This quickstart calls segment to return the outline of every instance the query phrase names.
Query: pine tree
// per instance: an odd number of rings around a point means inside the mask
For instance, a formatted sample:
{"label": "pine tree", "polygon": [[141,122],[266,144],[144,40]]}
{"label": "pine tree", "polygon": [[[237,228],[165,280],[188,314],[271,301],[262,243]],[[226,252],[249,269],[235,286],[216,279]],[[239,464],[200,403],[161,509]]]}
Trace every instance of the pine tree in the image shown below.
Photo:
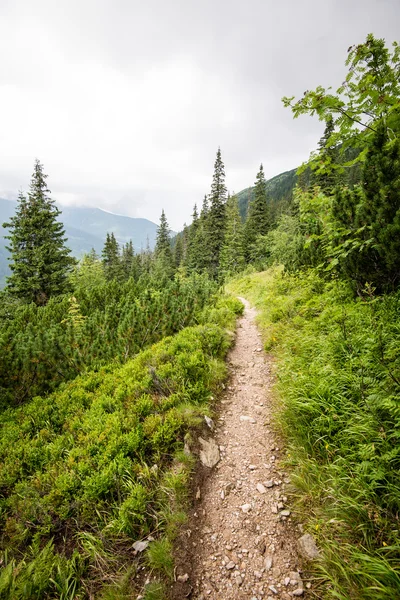
{"label": "pine tree", "polygon": [[157,232],[156,244],[154,253],[155,261],[153,268],[155,278],[163,278],[167,277],[168,278],[172,276],[174,271],[174,265],[171,246],[170,231],[166,216],[164,210],[162,210],[160,221]]}
{"label": "pine tree", "polygon": [[218,278],[220,253],[224,238],[226,222],[226,207],[227,189],[225,183],[225,172],[224,165],[222,161],[220,148],[218,148],[216,159],[214,165],[214,171],[210,197],[210,205],[206,219],[206,243],[208,256],[206,257],[208,270],[211,277]]}
{"label": "pine tree", "polygon": [[61,222],[57,220],[61,212],[50,197],[50,191],[47,186],[46,181],[47,176],[43,172],[43,165],[36,159],[27,199],[21,191],[19,196],[16,214],[3,226],[9,228],[11,234],[5,237],[9,240],[8,250],[11,254],[10,262],[11,276],[7,278],[7,288],[10,293],[28,302],[34,302],[38,305],[45,305],[50,297],[68,291],[68,275],[75,263],[66,244],[65,232]]}
{"label": "pine tree", "polygon": [[[209,204],[207,195],[204,195],[202,206],[200,214],[200,218],[203,222],[207,219],[209,211]],[[197,210],[197,205],[196,207],[196,212]]]}
{"label": "pine tree", "polygon": [[186,268],[187,267],[188,255],[189,241],[190,233],[190,228],[186,225],[188,224],[184,223],[182,235],[182,255],[181,266]]}
{"label": "pine tree", "polygon": [[140,266],[139,271],[140,275],[138,276],[147,275],[150,273],[153,261],[153,254],[151,250],[150,245],[149,237],[147,235],[146,243],[146,247],[143,251],[143,247],[139,255],[139,264]]}
{"label": "pine tree", "polygon": [[120,260],[121,262],[121,270],[124,278],[127,279],[130,277],[134,277],[135,273],[134,252],[132,240],[131,240],[125,244],[122,249],[122,255]]}
{"label": "pine tree", "polygon": [[197,270],[199,266],[198,255],[198,244],[199,240],[198,236],[198,232],[200,225],[200,221],[197,210],[197,206],[195,203],[193,210],[192,219],[192,223],[189,229],[188,234],[187,249],[186,264],[189,273]]}
{"label": "pine tree", "polygon": [[243,243],[243,225],[239,210],[237,198],[234,196],[228,199],[226,206],[226,229],[224,243],[221,249],[220,258],[220,269],[223,274],[228,276],[242,271],[245,265]]}
{"label": "pine tree", "polygon": [[105,244],[102,253],[102,260],[106,278],[109,280],[122,278],[122,272],[120,256],[119,249],[119,245],[115,237],[113,231],[111,234],[107,233]]}
{"label": "pine tree", "polygon": [[166,258],[172,259],[170,232],[169,226],[166,217],[164,210],[163,209],[160,219],[160,223],[158,227],[157,234],[155,252],[156,259],[163,255]]}
{"label": "pine tree", "polygon": [[177,269],[181,266],[183,258],[183,234],[178,234],[176,237],[173,253],[173,259],[174,267]]}
{"label": "pine tree", "polygon": [[340,268],[345,277],[356,283],[357,291],[361,292],[368,282],[379,292],[391,290],[399,286],[400,282],[400,144],[399,137],[389,143],[384,124],[378,126],[376,133],[373,137],[367,153],[362,178],[362,186],[351,190],[338,191],[333,200],[332,210],[334,218],[344,232],[344,236],[337,243]]}
{"label": "pine tree", "polygon": [[267,185],[262,163],[256,178],[254,190],[254,197],[249,206],[247,218],[245,223],[244,234],[244,250],[246,262],[249,262],[257,258],[254,254],[254,247],[259,236],[266,235],[271,227],[271,219],[269,207],[267,201]]}

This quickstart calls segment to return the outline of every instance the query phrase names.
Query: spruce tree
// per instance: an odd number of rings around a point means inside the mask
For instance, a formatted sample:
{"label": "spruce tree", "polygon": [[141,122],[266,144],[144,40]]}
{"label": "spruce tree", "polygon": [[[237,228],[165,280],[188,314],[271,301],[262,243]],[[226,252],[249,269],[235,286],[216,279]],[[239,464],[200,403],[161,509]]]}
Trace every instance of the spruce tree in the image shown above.
{"label": "spruce tree", "polygon": [[192,223],[188,231],[186,265],[189,273],[197,270],[198,266],[198,249],[197,247],[199,239],[197,236],[200,224],[200,222],[197,210],[197,206],[195,203],[193,210],[192,219]]}
{"label": "spruce tree", "polygon": [[255,245],[258,237],[262,235],[266,235],[271,227],[271,219],[269,207],[267,201],[267,184],[262,163],[255,179],[254,196],[249,205],[247,218],[245,223],[244,234],[244,248],[245,258],[247,262],[251,262],[252,260],[256,260],[255,251]]}
{"label": "spruce tree", "polygon": [[227,189],[225,183],[225,171],[223,161],[222,161],[220,148],[218,148],[214,168],[213,180],[211,185],[210,204],[206,220],[206,243],[208,256],[206,257],[208,270],[211,277],[218,278],[219,268],[220,253],[224,238],[226,223],[226,207]]}
{"label": "spruce tree", "polygon": [[172,258],[171,248],[170,231],[166,216],[163,209],[160,219],[160,223],[157,230],[156,244],[155,249],[155,253],[156,259],[162,255],[168,258]]}
{"label": "spruce tree", "polygon": [[183,258],[183,234],[178,234],[175,240],[175,242],[173,252],[173,262],[176,269],[177,269],[181,266]]}
{"label": "spruce tree", "polygon": [[[207,195],[205,193],[203,200],[202,206],[200,214],[200,219],[204,222],[207,218],[209,211],[209,204]],[[197,211],[197,207],[196,205],[196,209]]]}
{"label": "spruce tree", "polygon": [[57,219],[61,213],[51,198],[46,182],[47,175],[43,171],[43,165],[36,159],[27,199],[21,191],[18,200],[18,204],[15,215],[3,226],[9,228],[11,234],[5,237],[9,240],[8,250],[11,254],[10,262],[11,276],[7,278],[7,288],[10,293],[23,300],[41,305],[46,304],[50,297],[63,293],[69,288],[68,275],[76,261],[70,255],[70,251],[66,246],[65,232],[62,223]]}
{"label": "spruce tree", "polygon": [[238,205],[237,196],[229,197],[226,206],[226,229],[224,241],[220,255],[220,271],[226,276],[232,275],[243,270],[245,264],[243,244],[243,226]]}
{"label": "spruce tree", "polygon": [[192,259],[192,263],[196,272],[204,272],[208,270],[211,262],[211,248],[208,239],[208,228],[209,206],[207,194],[205,195],[203,200],[202,207],[193,239],[193,246],[191,250]]}
{"label": "spruce tree", "polygon": [[115,237],[113,231],[111,234],[107,233],[106,238],[105,244],[102,253],[102,259],[105,275],[108,280],[118,279],[122,277],[122,269],[119,250],[119,245]]}
{"label": "spruce tree", "polygon": [[130,277],[134,277],[135,273],[134,252],[132,240],[128,241],[122,248],[122,255],[120,260],[121,264],[121,270],[124,278],[127,279]]}
{"label": "spruce tree", "polygon": [[334,218],[343,232],[342,237],[337,240],[337,253],[340,271],[351,281],[355,282],[357,290],[360,294],[367,283],[372,285],[378,292],[389,291],[399,286],[400,282],[400,139],[389,141],[385,127],[382,123],[373,137],[367,153],[362,176],[362,185],[350,190],[337,191],[333,200],[332,210]]}
{"label": "spruce tree", "polygon": [[181,266],[183,267],[187,267],[188,261],[189,237],[190,239],[190,228],[186,225],[188,224],[184,223],[182,235],[182,255]]}
{"label": "spruce tree", "polygon": [[155,277],[160,278],[171,277],[174,271],[174,266],[171,246],[170,231],[166,216],[164,210],[162,210],[160,221],[157,232],[156,244],[154,254],[155,262],[153,268]]}

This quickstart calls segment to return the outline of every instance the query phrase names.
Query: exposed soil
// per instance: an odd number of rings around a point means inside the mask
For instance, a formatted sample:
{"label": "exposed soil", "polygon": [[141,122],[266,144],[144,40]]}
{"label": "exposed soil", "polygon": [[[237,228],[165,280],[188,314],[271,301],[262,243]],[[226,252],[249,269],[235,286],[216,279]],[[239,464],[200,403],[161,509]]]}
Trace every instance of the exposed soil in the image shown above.
{"label": "exposed soil", "polygon": [[198,479],[194,492],[195,498],[188,525],[182,533],[176,560],[175,583],[172,589],[172,597],[177,600],[186,597],[198,600],[273,599],[289,600],[294,597],[307,597],[309,584],[303,579],[296,541],[302,535],[292,521],[285,492],[290,480],[278,465],[282,450],[281,442],[272,430],[271,386],[273,379],[271,360],[264,352],[254,320],[255,310],[250,308],[246,300],[241,299],[245,305],[245,314],[239,321],[235,346],[231,351],[228,360],[230,375],[228,386],[222,398],[218,421],[208,437],[215,440],[220,449],[220,460],[214,468],[202,467],[197,474]]}

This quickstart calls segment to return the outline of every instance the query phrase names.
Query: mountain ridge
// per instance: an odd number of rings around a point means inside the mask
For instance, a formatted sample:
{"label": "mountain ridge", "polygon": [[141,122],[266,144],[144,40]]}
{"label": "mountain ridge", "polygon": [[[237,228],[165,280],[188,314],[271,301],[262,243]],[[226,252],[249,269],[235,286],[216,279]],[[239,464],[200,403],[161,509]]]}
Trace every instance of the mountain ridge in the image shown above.
{"label": "mountain ridge", "polygon": [[[114,233],[118,242],[122,245],[132,240],[136,253],[149,244],[150,249],[154,248],[158,225],[147,219],[130,217],[111,213],[100,208],[82,207],[59,207],[61,211],[60,220],[63,223],[67,239],[67,245],[71,250],[72,255],[79,258],[93,248],[100,254],[103,248],[107,233]],[[8,232],[2,225],[14,215],[17,205],[16,201],[0,198],[0,288],[5,285],[5,277],[11,273],[8,267],[8,258],[9,254],[6,248],[7,242],[4,237]]]}
{"label": "mountain ridge", "polygon": [[[64,224],[67,240],[67,245],[71,250],[72,255],[79,258],[93,248],[99,255],[103,248],[107,233],[114,233],[118,243],[122,245],[132,240],[135,251],[139,252],[148,245],[152,250],[155,245],[158,225],[147,219],[131,217],[111,212],[100,208],[62,206],[60,220]],[[291,203],[294,188],[297,181],[296,168],[277,175],[267,181],[267,188],[268,200],[271,204],[273,214],[279,213]],[[8,253],[4,237],[6,230],[1,226],[13,216],[17,205],[16,201],[0,198],[0,288],[5,285],[6,276],[10,274],[8,266]],[[249,203],[253,199],[254,187],[250,186],[242,190],[237,195],[240,214],[245,219]],[[173,238],[176,232],[171,232]]]}

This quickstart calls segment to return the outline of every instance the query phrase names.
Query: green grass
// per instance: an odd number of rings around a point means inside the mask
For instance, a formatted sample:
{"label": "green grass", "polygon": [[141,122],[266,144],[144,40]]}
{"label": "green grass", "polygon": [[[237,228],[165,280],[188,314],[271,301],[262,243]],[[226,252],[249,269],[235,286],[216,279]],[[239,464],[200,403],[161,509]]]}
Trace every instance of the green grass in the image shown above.
{"label": "green grass", "polygon": [[400,293],[378,298],[366,289],[365,298],[355,300],[344,284],[337,282],[325,282],[312,272],[294,276],[283,275],[279,269],[272,269],[264,273],[257,273],[231,282],[228,287],[231,292],[247,297],[260,311],[258,318],[266,349],[272,351],[277,358],[277,419],[287,442],[287,461],[293,469],[293,480],[296,486],[293,501],[300,518],[306,521],[308,530],[315,536],[323,551],[323,559],[318,567],[318,576],[323,587],[322,598],[366,600],[372,598],[381,600],[400,597],[400,491],[399,482],[400,458]]}
{"label": "green grass", "polygon": [[47,397],[37,397],[19,408],[9,408],[1,414],[2,433],[0,441],[0,497],[1,549],[0,600],[26,600],[58,598],[66,600],[92,597],[123,598],[135,590],[132,566],[137,563],[132,546],[134,541],[146,539],[150,535],[157,539],[149,546],[148,559],[151,567],[169,576],[172,568],[170,548],[177,531],[184,518],[183,510],[193,459],[182,454],[185,436],[203,421],[203,415],[209,413],[209,399],[217,393],[226,375],[226,368],[223,360],[232,341],[231,330],[243,306],[237,301],[222,296],[213,310],[202,313],[197,327],[189,327],[172,337],[165,338],[122,366],[114,364],[78,377]]}

